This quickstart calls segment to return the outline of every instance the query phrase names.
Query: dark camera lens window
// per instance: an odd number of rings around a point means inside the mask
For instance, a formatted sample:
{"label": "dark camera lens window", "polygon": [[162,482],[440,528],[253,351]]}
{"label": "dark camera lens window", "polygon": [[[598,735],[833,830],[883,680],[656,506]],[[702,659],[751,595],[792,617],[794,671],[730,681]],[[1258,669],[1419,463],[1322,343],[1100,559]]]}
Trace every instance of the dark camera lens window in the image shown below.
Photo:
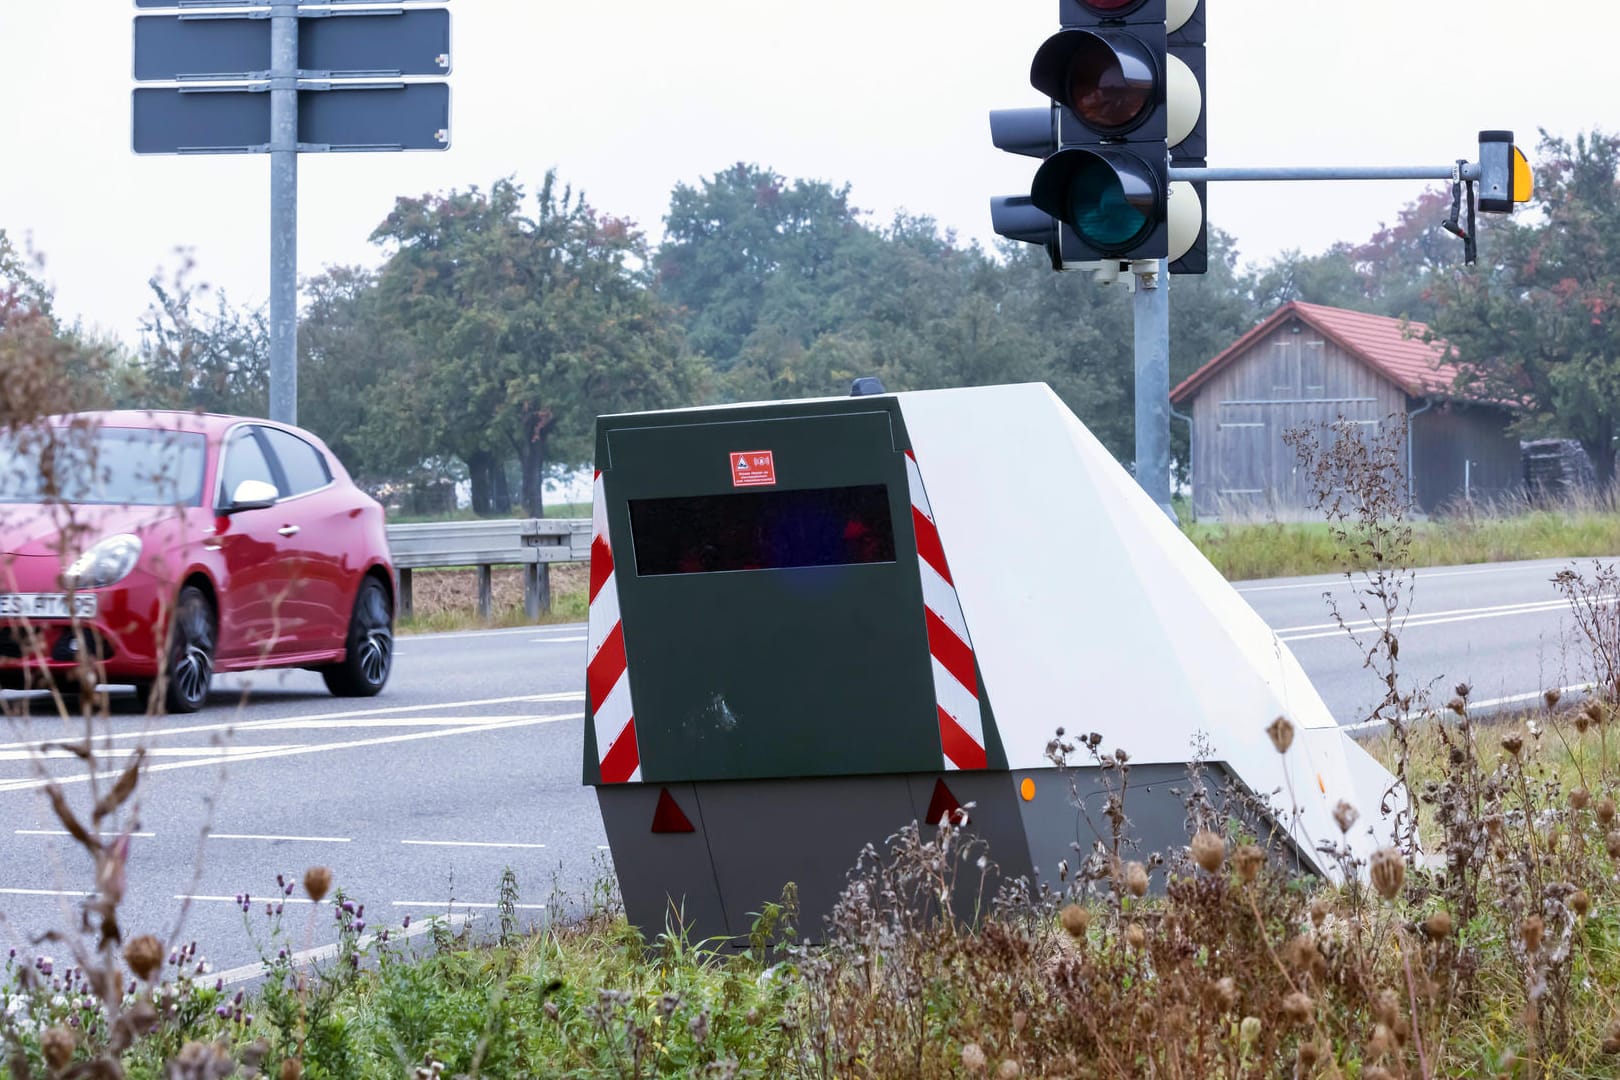
{"label": "dark camera lens window", "polygon": [[887,487],[879,484],[849,487],[755,492],[681,498],[631,500],[629,504],[637,573],[644,576],[794,568],[891,562],[896,558]]}

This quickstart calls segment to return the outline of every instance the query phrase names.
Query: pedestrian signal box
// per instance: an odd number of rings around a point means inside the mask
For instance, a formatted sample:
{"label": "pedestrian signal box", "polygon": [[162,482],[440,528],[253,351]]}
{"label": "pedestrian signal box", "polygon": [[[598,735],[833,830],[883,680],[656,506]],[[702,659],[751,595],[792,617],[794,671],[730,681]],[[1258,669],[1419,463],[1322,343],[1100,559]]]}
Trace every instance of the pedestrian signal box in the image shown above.
{"label": "pedestrian signal box", "polygon": [[[1059,768],[1048,755],[1059,727],[1071,738],[1093,731],[1131,757],[1130,830],[1143,852],[1185,845],[1183,794],[1188,761],[1202,754],[1211,777],[1252,793],[1295,792],[1269,823],[1305,866],[1337,876],[1313,841],[1340,836],[1330,811],[1341,798],[1361,808],[1363,827],[1348,839],[1365,853],[1385,842],[1376,814],[1390,775],[1342,732],[1286,647],[1044,384],[1029,384],[602,416],[597,427],[583,780],[595,787],[629,919],[650,934],[678,921],[697,937],[745,937],[756,913],[791,881],[798,887],[804,933],[814,939],[865,843],[879,844],[908,822],[958,821],[987,844],[995,875],[1058,883],[1060,864],[1076,867],[1106,835],[1107,776],[1087,754]],[[1285,714],[1299,734],[1280,755],[1264,729]]]}

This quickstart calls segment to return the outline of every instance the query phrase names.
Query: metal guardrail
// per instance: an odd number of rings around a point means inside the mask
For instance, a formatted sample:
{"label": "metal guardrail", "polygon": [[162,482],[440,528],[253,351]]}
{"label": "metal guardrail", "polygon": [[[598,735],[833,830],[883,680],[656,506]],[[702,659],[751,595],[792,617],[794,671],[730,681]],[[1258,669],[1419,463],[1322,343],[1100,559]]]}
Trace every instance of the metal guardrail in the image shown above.
{"label": "metal guardrail", "polygon": [[492,567],[498,565],[521,565],[524,569],[526,615],[533,620],[551,609],[549,564],[556,562],[589,560],[593,525],[590,519],[541,519],[530,518],[388,525],[387,535],[398,578],[399,615],[409,617],[412,612],[412,570],[419,568],[474,566],[478,573],[478,610],[481,617],[489,618],[492,606]]}

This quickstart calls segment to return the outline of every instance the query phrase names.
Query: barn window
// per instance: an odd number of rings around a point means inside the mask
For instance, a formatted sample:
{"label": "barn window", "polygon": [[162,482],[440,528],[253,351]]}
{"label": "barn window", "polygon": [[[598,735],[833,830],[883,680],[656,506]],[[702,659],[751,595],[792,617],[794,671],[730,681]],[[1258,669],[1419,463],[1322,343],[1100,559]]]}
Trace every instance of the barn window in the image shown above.
{"label": "barn window", "polygon": [[1327,397],[1326,376],[1325,343],[1321,340],[1304,341],[1304,354],[1302,362],[1303,397],[1319,399]]}

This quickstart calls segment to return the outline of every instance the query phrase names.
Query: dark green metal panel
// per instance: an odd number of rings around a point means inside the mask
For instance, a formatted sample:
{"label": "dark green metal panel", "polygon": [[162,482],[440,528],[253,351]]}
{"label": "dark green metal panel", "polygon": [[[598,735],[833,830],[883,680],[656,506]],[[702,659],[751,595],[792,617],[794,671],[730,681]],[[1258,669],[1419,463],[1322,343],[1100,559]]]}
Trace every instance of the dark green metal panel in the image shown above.
{"label": "dark green metal panel", "polygon": [[[644,781],[823,776],[938,770],[941,754],[903,451],[891,402],[854,401],[782,407],[780,412],[717,410],[607,419],[600,423],[609,519]],[[752,493],[732,486],[730,453],[766,450],[774,455],[778,491],[884,485],[897,555],[893,561],[847,565],[638,576],[629,506],[635,500]]]}

